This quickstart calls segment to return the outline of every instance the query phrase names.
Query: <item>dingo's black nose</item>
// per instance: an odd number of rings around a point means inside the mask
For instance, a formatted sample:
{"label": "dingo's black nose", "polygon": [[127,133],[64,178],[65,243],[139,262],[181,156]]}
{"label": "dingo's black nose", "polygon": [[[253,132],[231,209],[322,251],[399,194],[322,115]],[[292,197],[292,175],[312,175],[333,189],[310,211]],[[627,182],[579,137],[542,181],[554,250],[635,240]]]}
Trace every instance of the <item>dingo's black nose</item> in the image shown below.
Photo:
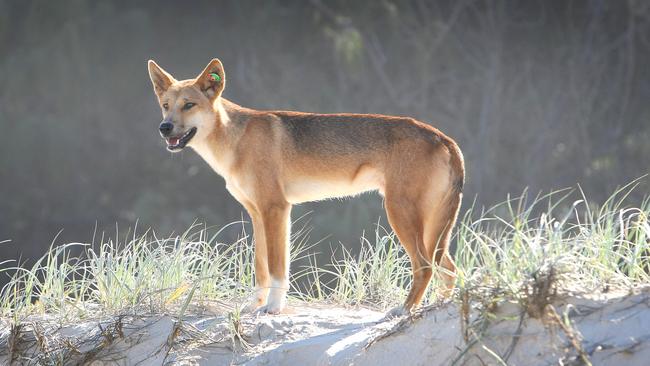
{"label": "dingo's black nose", "polygon": [[170,122],[164,121],[160,124],[159,129],[160,133],[164,136],[168,136],[172,131],[174,127],[174,125]]}

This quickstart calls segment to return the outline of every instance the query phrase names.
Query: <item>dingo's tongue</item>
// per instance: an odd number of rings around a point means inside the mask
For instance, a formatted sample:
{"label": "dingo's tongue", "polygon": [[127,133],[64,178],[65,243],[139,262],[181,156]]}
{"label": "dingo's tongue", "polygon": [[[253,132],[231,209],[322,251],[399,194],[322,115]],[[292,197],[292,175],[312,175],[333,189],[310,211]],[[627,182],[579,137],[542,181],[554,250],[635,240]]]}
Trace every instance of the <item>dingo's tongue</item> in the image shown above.
{"label": "dingo's tongue", "polygon": [[180,139],[178,138],[170,138],[168,142],[169,145],[177,145]]}

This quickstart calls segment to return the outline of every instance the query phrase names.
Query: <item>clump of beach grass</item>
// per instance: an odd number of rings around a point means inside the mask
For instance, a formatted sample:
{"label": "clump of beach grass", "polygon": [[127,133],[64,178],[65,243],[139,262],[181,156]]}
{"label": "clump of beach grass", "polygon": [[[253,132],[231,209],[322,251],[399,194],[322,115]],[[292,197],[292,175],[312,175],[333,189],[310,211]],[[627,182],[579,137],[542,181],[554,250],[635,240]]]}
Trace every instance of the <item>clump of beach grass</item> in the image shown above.
{"label": "clump of beach grass", "polygon": [[[469,208],[459,221],[454,236],[452,252],[458,268],[456,293],[452,300],[468,312],[469,307],[488,309],[494,304],[504,301],[519,303],[531,316],[542,316],[557,294],[627,289],[650,284],[650,199],[646,198],[636,205],[629,205],[628,198],[637,181],[616,191],[602,206],[590,205],[580,188],[533,196],[526,192],[489,209]],[[159,239],[153,232],[135,235],[122,244],[102,237],[96,245],[76,243],[54,246],[30,268],[3,262],[0,273],[13,270],[14,274],[0,292],[0,318],[7,320],[13,329],[20,329],[22,320],[38,314],[46,314],[64,323],[98,315],[114,315],[141,313],[173,313],[180,319],[192,311],[208,306],[219,306],[225,314],[236,314],[254,285],[253,242],[243,229],[236,243],[223,243],[218,240],[220,232],[212,233],[211,228],[195,225],[182,234]],[[309,230],[299,230],[293,235],[292,258],[300,258],[309,263],[293,274],[291,296],[294,300],[330,302],[343,305],[362,305],[378,309],[386,309],[400,304],[406,295],[410,280],[409,260],[393,233],[378,224],[373,238],[361,238],[361,247],[357,254],[342,247],[333,249],[339,255],[323,266],[308,245]],[[437,280],[433,280],[425,298],[425,305],[438,303]]]}

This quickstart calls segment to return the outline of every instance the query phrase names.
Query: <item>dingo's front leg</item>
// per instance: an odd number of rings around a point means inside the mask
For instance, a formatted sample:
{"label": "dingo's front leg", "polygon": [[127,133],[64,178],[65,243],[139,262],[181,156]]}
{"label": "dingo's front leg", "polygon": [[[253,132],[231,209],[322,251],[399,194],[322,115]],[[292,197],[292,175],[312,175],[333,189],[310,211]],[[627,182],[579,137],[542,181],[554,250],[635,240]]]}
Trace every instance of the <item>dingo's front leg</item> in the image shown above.
{"label": "dingo's front leg", "polygon": [[250,205],[246,205],[247,210],[252,221],[253,225],[255,244],[255,290],[247,302],[243,310],[245,312],[251,312],[261,307],[266,304],[271,284],[269,273],[267,248],[263,222],[258,212]]}
{"label": "dingo's front leg", "polygon": [[289,248],[290,226],[290,217],[291,205],[286,202],[273,202],[262,206],[259,210],[263,224],[264,236],[266,240],[266,246],[268,262],[268,267],[270,274],[270,288],[266,306],[262,310],[268,313],[275,314],[279,313],[286,307],[286,297],[289,287]]}

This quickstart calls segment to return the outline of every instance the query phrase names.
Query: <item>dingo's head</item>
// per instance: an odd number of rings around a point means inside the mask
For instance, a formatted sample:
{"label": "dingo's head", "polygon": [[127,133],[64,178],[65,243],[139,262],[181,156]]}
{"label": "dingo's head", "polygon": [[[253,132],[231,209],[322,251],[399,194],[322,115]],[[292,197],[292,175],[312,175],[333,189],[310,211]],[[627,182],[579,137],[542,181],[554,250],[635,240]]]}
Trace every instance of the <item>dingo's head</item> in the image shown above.
{"label": "dingo's head", "polygon": [[203,139],[212,132],[219,118],[218,105],[221,94],[225,86],[225,75],[222,63],[217,59],[213,59],[200,74],[194,79],[178,81],[156,64],[153,60],[149,60],[148,65],[149,74],[163,114],[163,119],[159,127],[160,134],[166,141],[168,150],[174,152],[180,151],[185,147]]}

